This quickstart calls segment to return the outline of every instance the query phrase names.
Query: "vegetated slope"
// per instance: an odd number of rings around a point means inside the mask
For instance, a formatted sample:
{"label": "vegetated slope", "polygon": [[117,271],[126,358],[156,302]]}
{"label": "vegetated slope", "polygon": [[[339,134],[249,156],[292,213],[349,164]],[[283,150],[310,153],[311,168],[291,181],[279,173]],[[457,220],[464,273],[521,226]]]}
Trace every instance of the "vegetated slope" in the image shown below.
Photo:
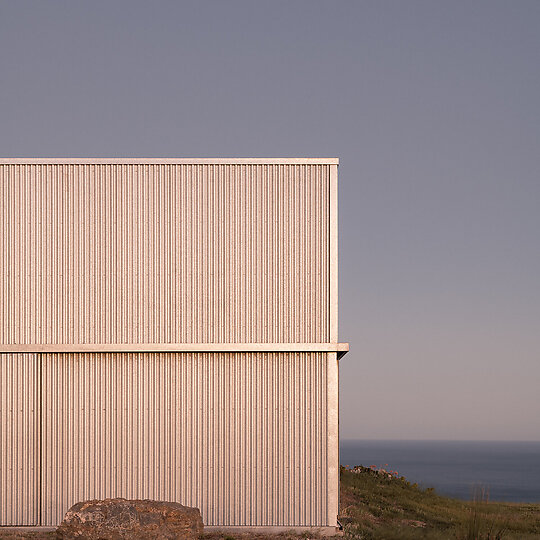
{"label": "vegetated slope", "polygon": [[[344,538],[397,540],[418,538],[433,539],[464,539],[471,540],[526,539],[540,538],[540,504],[528,504],[485,502],[485,496],[474,502],[467,502],[438,495],[433,489],[422,489],[391,472],[363,467],[357,467],[352,470],[341,468],[341,481],[340,520],[344,527]],[[249,532],[235,533],[224,533],[215,531],[202,534],[203,540],[249,540],[277,540],[321,538],[319,534],[310,532],[296,533],[292,531],[274,535]],[[12,540],[30,539],[35,540],[47,540],[55,538],[56,532],[25,532],[0,530],[0,538]]]}
{"label": "vegetated slope", "polygon": [[422,489],[391,472],[358,466],[352,469],[341,468],[341,483],[340,520],[344,527],[346,537],[368,539],[448,538],[463,539],[517,539],[540,538],[540,504],[527,504],[487,502],[485,494],[480,492],[475,501],[468,502],[438,495],[433,489]]}

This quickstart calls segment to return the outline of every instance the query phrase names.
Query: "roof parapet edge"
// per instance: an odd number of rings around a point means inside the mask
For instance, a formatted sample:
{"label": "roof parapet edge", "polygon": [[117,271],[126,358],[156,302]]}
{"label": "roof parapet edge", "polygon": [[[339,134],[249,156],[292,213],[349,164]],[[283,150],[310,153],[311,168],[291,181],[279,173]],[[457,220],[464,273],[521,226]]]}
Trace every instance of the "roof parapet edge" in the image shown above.
{"label": "roof parapet edge", "polygon": [[214,164],[233,165],[252,164],[256,165],[261,164],[272,164],[293,165],[310,164],[339,165],[339,158],[102,158],[40,158],[20,157],[18,158],[0,158],[0,165],[7,165],[44,164],[117,164],[162,164],[207,165]]}

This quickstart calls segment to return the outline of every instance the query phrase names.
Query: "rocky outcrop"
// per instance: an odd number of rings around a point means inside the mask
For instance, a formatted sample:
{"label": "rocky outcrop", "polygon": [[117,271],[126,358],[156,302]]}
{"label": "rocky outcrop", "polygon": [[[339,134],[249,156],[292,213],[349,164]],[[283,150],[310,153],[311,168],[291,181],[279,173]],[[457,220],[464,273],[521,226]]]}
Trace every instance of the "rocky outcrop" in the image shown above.
{"label": "rocky outcrop", "polygon": [[57,531],[57,538],[67,540],[77,539],[98,540],[121,540],[125,539],[142,540],[158,539],[163,540],[189,540],[197,538],[203,532],[203,523],[199,509],[187,507],[175,502],[165,502],[146,500],[129,500],[117,498],[116,499],[94,500],[77,503],[69,509]]}

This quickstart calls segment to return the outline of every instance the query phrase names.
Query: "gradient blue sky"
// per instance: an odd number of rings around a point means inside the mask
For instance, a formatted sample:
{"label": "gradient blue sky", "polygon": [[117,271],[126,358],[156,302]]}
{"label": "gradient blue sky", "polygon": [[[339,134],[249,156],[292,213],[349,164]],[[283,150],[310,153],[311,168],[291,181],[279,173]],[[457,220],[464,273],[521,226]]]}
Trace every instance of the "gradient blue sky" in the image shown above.
{"label": "gradient blue sky", "polygon": [[341,364],[341,436],[345,438],[540,439],[540,1],[297,1],[154,1],[0,0],[0,155],[4,157],[135,157],[241,157],[336,156],[340,158],[340,335],[352,348]]}

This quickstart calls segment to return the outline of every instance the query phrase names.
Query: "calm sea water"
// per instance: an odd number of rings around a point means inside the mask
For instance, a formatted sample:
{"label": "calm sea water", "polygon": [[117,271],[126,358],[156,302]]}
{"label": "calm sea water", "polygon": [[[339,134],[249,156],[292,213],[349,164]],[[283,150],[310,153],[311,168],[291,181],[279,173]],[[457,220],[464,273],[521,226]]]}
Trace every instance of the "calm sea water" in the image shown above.
{"label": "calm sea water", "polygon": [[395,470],[402,476],[425,487],[434,487],[439,493],[463,499],[470,500],[475,486],[487,488],[490,500],[521,502],[540,502],[540,442],[415,441],[383,441],[341,440],[340,445],[341,464],[351,466],[358,465],[383,467]]}

